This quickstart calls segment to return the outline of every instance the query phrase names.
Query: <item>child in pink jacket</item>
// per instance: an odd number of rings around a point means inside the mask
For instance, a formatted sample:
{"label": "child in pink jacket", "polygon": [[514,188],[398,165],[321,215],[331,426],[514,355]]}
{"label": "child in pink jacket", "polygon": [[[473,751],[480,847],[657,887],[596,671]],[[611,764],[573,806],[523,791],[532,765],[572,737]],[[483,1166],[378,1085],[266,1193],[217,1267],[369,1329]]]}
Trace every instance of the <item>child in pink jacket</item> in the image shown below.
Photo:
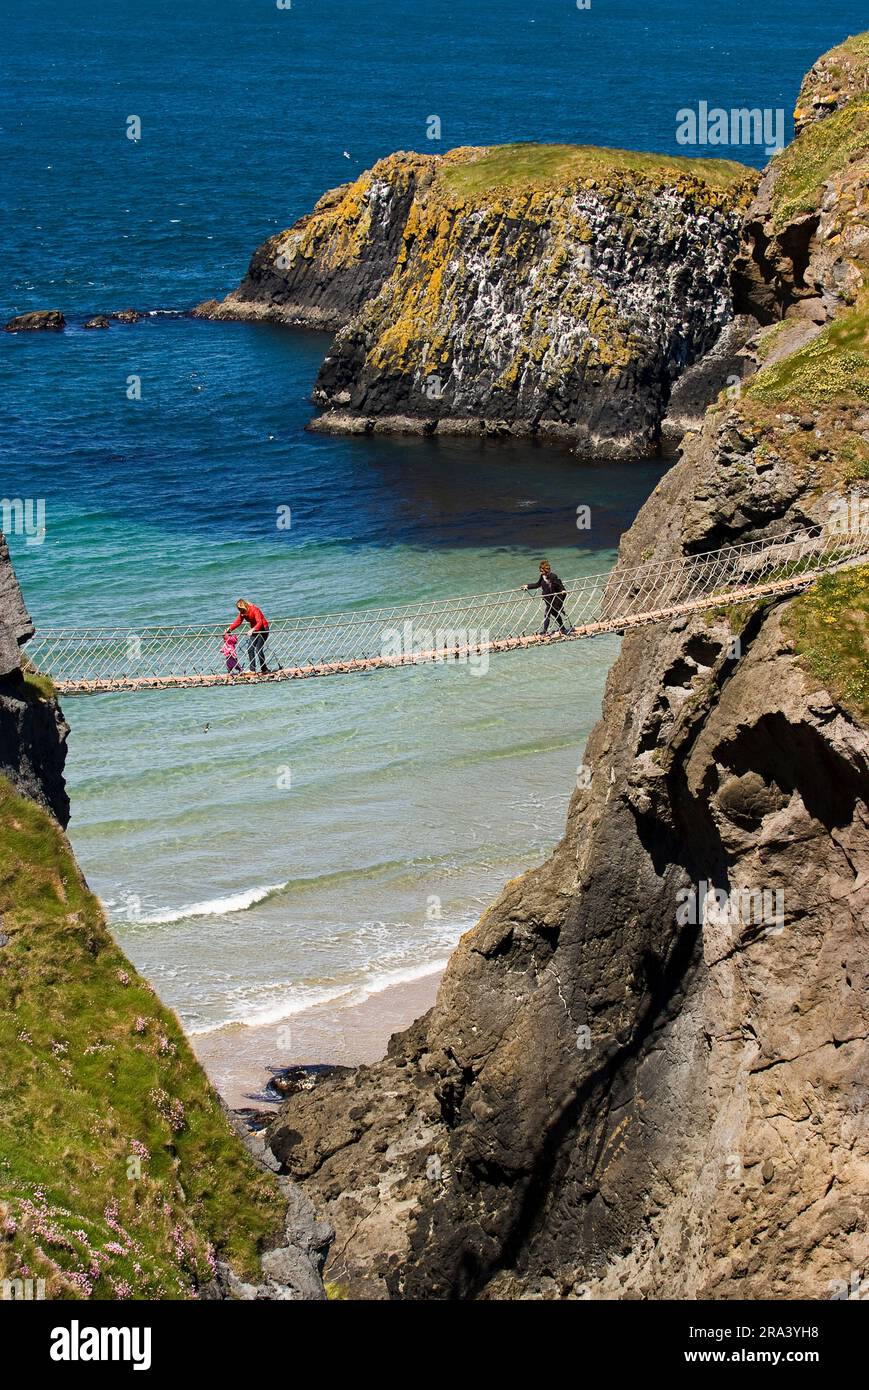
{"label": "child in pink jacket", "polygon": [[226,659],[226,667],[228,674],[242,669],[238,660],[236,650],[238,638],[236,634],[232,633],[226,633],[221,651]]}

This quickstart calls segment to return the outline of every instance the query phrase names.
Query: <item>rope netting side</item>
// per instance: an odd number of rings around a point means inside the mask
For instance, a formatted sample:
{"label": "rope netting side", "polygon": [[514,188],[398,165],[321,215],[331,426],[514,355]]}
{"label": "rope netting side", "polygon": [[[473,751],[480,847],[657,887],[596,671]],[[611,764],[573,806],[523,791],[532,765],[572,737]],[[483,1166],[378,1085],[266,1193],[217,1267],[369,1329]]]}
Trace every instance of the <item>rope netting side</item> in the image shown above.
{"label": "rope netting side", "polygon": [[[534,640],[547,610],[538,591],[515,590],[353,611],[273,620],[263,654],[272,672],[296,673],[361,665],[398,665],[464,651],[505,649]],[[813,535],[803,532],[772,542],[750,542],[712,552],[632,567],[617,566],[610,572],[567,581],[563,612],[557,603],[550,617],[550,630],[557,631],[561,623],[583,635],[649,620],[740,591],[756,590],[773,581],[777,593],[801,586],[813,576],[869,554],[869,536],[859,533]],[[33,663],[61,686],[84,686],[90,683],[152,683],[226,677],[222,623],[173,626],[40,630],[27,648]],[[246,630],[240,630],[237,651],[241,666],[260,664]]]}

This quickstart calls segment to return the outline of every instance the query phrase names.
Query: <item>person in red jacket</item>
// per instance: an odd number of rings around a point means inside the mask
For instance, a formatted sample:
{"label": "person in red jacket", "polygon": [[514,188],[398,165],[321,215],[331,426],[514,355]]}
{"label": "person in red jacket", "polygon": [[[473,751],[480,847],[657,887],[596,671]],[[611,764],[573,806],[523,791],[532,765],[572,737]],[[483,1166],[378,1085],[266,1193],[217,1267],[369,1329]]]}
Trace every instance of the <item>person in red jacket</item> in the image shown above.
{"label": "person in red jacket", "polygon": [[241,598],[237,603],[238,615],[234,622],[225,630],[224,637],[240,626],[243,620],[249,624],[248,659],[251,672],[256,671],[257,660],[261,673],[267,673],[269,669],[266,665],[264,650],[269,634],[269,624],[261,609]]}

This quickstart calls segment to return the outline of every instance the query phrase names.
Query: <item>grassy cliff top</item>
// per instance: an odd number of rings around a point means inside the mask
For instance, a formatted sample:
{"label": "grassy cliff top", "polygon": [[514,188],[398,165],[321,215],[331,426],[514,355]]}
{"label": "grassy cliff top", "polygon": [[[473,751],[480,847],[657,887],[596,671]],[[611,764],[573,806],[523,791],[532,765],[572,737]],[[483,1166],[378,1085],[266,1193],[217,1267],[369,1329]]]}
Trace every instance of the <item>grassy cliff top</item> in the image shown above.
{"label": "grassy cliff top", "polygon": [[0,1103],[0,1278],[46,1279],[46,1297],[186,1297],[211,1275],[215,1257],[229,1258],[240,1272],[257,1273],[259,1245],[278,1233],[283,1206],[272,1178],[258,1169],[231,1128],[174,1015],[164,1009],[109,936],[99,906],[82,879],[66,839],[53,819],[0,778],[0,1048],[3,1056],[3,1094]]}
{"label": "grassy cliff top", "polygon": [[869,720],[869,565],[842,570],[824,577],[793,602],[786,614],[786,628],[801,661],[812,675],[824,684],[837,701],[865,722]]}
{"label": "grassy cliff top", "polygon": [[854,308],[843,313],[803,347],[757,373],[748,383],[745,395],[767,404],[774,404],[794,400],[809,405],[822,405],[854,397],[869,401],[869,295],[864,295]]}
{"label": "grassy cliff top", "polygon": [[777,175],[772,195],[772,216],[774,230],[782,230],[797,216],[818,211],[824,183],[869,156],[869,92],[863,92],[827,116],[804,127],[796,139],[775,158],[774,165]]}
{"label": "grassy cliff top", "polygon": [[798,125],[819,113],[866,91],[866,77],[869,70],[869,33],[863,32],[849,38],[821,56],[807,74],[802,83],[794,116]]}
{"label": "grassy cliff top", "polygon": [[737,162],[719,159],[670,156],[590,146],[559,144],[516,143],[479,149],[458,149],[445,156],[440,171],[440,178],[452,192],[473,196],[491,189],[542,188],[588,179],[604,181],[613,176],[631,175],[662,180],[690,177],[721,191],[737,190],[742,183],[753,183],[757,176],[755,171]]}
{"label": "grassy cliff top", "polygon": [[869,31],[864,31],[855,35],[850,36],[841,43],[824,54],[818,65],[822,65],[826,69],[834,73],[841,73],[851,70],[853,62],[869,64]]}

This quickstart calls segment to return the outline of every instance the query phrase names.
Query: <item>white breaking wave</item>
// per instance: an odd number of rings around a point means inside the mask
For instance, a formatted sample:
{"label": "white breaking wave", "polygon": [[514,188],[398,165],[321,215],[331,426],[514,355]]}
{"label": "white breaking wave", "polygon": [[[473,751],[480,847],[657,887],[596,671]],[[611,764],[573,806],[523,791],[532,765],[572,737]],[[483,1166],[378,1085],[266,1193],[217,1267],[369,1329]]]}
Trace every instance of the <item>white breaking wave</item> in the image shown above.
{"label": "white breaking wave", "polygon": [[372,975],[360,981],[322,989],[298,991],[289,986],[287,995],[273,1005],[256,1007],[221,1020],[204,1024],[185,1026],[185,1031],[190,1035],[211,1033],[233,1025],[255,1028],[276,1024],[300,1014],[340,1002],[341,1009],[363,1003],[372,996],[398,985],[412,983],[443,971],[448,963],[448,956],[412,967]]}
{"label": "white breaking wave", "polygon": [[167,909],[141,916],[136,919],[138,923],[151,925],[177,923],[191,918],[208,917],[218,917],[246,910],[285,888],[285,883],[252,888],[238,893],[175,908]]}

